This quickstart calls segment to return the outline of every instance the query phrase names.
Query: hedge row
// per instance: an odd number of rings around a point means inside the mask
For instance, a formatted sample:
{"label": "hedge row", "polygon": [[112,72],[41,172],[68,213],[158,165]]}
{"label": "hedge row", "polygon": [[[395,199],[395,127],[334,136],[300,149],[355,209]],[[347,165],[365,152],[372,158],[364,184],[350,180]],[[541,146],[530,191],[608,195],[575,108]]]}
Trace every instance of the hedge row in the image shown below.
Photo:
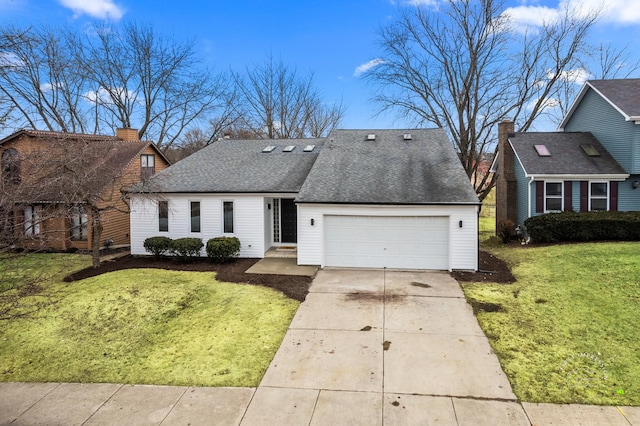
{"label": "hedge row", "polygon": [[[162,236],[146,238],[143,244],[146,251],[152,254],[157,258],[161,258],[168,255],[175,256],[183,261],[187,261],[199,257],[204,246],[203,242],[201,238],[180,238],[174,240],[168,237]],[[225,262],[237,257],[240,252],[240,241],[235,237],[218,237],[208,240],[206,247],[207,256],[213,261],[219,263]]]}
{"label": "hedge row", "polygon": [[580,241],[625,240],[640,240],[640,212],[571,212],[551,213],[529,218],[525,221],[526,230],[533,241],[539,243],[569,241]]}

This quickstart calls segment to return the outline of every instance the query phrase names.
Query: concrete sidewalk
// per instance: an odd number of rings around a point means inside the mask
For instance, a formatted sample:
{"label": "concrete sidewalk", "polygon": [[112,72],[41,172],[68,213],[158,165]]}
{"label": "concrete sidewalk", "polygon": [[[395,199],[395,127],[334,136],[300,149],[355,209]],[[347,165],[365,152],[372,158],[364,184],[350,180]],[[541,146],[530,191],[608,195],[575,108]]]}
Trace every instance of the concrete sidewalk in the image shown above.
{"label": "concrete sidewalk", "polygon": [[458,285],[448,274],[421,272],[338,270],[325,269],[318,272],[306,301],[300,307],[276,355],[258,388],[203,388],[98,384],[34,384],[0,383],[0,424],[25,425],[110,425],[115,424],[212,425],[481,425],[640,425],[640,408],[518,403],[504,374]]}

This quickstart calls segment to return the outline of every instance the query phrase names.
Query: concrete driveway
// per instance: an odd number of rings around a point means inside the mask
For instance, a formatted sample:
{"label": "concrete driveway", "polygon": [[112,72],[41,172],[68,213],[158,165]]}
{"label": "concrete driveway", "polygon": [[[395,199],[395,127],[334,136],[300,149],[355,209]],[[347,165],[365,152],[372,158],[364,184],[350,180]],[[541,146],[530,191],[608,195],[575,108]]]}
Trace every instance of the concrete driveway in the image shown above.
{"label": "concrete driveway", "polygon": [[173,386],[55,383],[0,383],[0,425],[209,425],[527,425],[640,425],[640,407],[613,407],[517,403],[508,382],[464,298],[458,284],[446,273],[346,270],[328,270],[319,272],[304,303],[300,307],[280,348],[258,388],[200,388]]}
{"label": "concrete driveway", "polygon": [[446,273],[326,269],[318,272],[306,300],[300,307],[275,357],[247,409],[241,425],[287,424],[336,425],[444,424],[473,425],[530,425],[529,420],[516,400],[509,383],[465,299],[458,283]]}

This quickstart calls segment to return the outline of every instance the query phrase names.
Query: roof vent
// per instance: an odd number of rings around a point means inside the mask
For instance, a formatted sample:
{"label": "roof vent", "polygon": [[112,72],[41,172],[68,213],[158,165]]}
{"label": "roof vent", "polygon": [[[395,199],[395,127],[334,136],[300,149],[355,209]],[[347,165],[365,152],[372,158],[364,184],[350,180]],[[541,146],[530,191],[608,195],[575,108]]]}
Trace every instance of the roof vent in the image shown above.
{"label": "roof vent", "polygon": [[275,148],[275,146],[269,146],[265,147],[262,151],[262,152],[267,153],[272,152]]}
{"label": "roof vent", "polygon": [[308,145],[304,147],[303,151],[306,152],[312,152],[314,150],[315,146],[316,145]]}
{"label": "roof vent", "polygon": [[366,138],[367,141],[374,141],[376,139],[376,135],[374,134],[368,134]]}
{"label": "roof vent", "polygon": [[581,144],[580,146],[587,156],[592,157],[596,157],[600,156],[600,154],[596,148],[591,144]]}
{"label": "roof vent", "polygon": [[539,157],[546,157],[551,156],[550,152],[549,151],[545,145],[540,145],[534,145],[534,147]]}
{"label": "roof vent", "polygon": [[283,152],[292,152],[295,148],[295,146],[289,145],[291,146],[286,146],[283,150]]}
{"label": "roof vent", "polygon": [[412,135],[408,133],[405,133],[403,136],[403,140],[407,141],[408,140],[412,140]]}

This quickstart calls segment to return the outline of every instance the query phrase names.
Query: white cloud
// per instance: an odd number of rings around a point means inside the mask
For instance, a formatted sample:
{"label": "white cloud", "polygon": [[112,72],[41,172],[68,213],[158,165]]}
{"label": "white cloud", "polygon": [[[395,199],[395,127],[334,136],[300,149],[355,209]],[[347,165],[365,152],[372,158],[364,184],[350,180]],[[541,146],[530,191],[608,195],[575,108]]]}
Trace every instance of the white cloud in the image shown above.
{"label": "white cloud", "polygon": [[82,15],[87,15],[93,18],[117,20],[121,19],[124,14],[124,9],[114,3],[113,0],[59,0],[62,6],[69,8],[73,11],[76,18]]}
{"label": "white cloud", "polygon": [[560,0],[556,7],[551,7],[536,5],[530,5],[524,4],[519,6],[507,8],[502,15],[508,15],[516,26],[534,27],[543,25],[545,23],[552,23],[562,15],[564,10],[569,10],[575,13],[576,15],[585,17],[595,12],[600,12],[600,22],[624,24],[640,24],[640,0]]}
{"label": "white cloud", "polygon": [[5,67],[19,67],[24,65],[24,61],[23,61],[16,55],[12,53],[2,52],[0,52],[0,66]]}
{"label": "white cloud", "polygon": [[355,69],[354,74],[355,77],[358,77],[364,73],[377,66],[385,63],[385,61],[379,58],[374,59],[368,62],[360,65]]}
{"label": "white cloud", "polygon": [[[547,98],[542,101],[540,108],[541,111],[544,110],[552,109],[556,108],[560,106],[560,102],[558,99],[554,98]],[[533,109],[538,102],[540,98],[539,98],[532,100],[528,105],[527,103],[526,109],[529,111],[533,110]]]}
{"label": "white cloud", "polygon": [[64,84],[62,83],[45,83],[40,86],[40,90],[43,92],[47,92],[51,91],[55,88],[59,89],[63,89],[64,88]]}
{"label": "white cloud", "polygon": [[[107,89],[101,88],[97,91],[90,91],[85,93],[84,96],[87,101],[91,103],[96,103],[113,105],[114,103],[110,93]],[[123,101],[126,99],[133,99],[135,102],[136,96],[135,92],[131,91],[127,91],[123,88],[118,88],[113,90]]]}
{"label": "white cloud", "polygon": [[[582,85],[589,79],[593,77],[586,69],[582,68],[578,68],[572,70],[562,71],[560,74],[560,79],[568,82],[577,84]],[[548,71],[547,76],[550,79],[554,77],[554,73]]]}

